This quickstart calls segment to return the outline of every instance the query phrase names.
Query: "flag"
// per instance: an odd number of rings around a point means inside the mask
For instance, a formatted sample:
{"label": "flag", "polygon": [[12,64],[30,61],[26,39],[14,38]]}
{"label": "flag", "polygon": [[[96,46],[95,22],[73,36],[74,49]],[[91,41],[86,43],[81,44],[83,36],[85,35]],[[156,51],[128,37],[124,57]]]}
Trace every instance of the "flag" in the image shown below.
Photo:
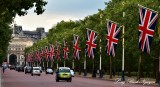
{"label": "flag", "polygon": [[47,62],[49,57],[50,53],[49,55],[49,50],[47,46],[46,45],[45,52],[45,57]]}
{"label": "flag", "polygon": [[151,42],[154,34],[154,29],[156,25],[156,22],[158,17],[158,13],[155,12],[149,9],[145,8],[141,6],[139,8],[139,25],[138,27],[139,31],[138,36],[139,34],[139,48],[144,52],[150,53]]}
{"label": "flag", "polygon": [[117,24],[108,20],[107,21],[107,28],[106,41],[106,51],[109,56],[113,56],[114,57],[115,56],[115,52],[117,44],[118,44],[118,40],[120,32],[120,26]]}
{"label": "flag", "polygon": [[64,46],[63,50],[64,54],[63,55],[64,59],[67,59],[68,57],[69,50],[67,44],[67,43],[64,38]]}
{"label": "flag", "polygon": [[79,54],[80,49],[78,45],[79,37],[79,36],[74,35],[74,39],[73,50],[74,48],[73,58],[77,59],[76,58],[79,60],[80,59]]}
{"label": "flag", "polygon": [[41,61],[40,54],[40,53],[38,49],[36,53],[37,61]]}
{"label": "flag", "polygon": [[41,60],[45,60],[43,59],[44,57],[44,50],[45,49],[41,48],[41,53],[40,54]]}
{"label": "flag", "polygon": [[57,47],[56,52],[55,58],[58,60],[61,60],[60,55],[60,45],[57,41],[56,44],[56,49]]}
{"label": "flag", "polygon": [[94,55],[97,43],[96,45],[95,42],[97,38],[97,33],[94,31],[87,29],[87,35],[86,48],[86,56],[87,54],[90,59],[91,57],[94,58]]}
{"label": "flag", "polygon": [[54,49],[54,45],[50,45],[50,59],[52,62],[54,55],[55,57]]}

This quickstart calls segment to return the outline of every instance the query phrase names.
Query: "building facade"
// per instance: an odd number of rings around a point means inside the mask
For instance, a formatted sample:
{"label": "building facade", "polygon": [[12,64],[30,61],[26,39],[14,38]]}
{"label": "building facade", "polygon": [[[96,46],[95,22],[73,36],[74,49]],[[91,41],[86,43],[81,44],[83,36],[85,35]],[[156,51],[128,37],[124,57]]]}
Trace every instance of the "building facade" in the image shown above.
{"label": "building facade", "polygon": [[12,64],[23,64],[25,63],[25,59],[24,52],[25,48],[33,45],[33,43],[40,39],[45,38],[47,33],[46,33],[44,28],[41,27],[36,29],[35,31],[25,31],[21,28],[23,27],[21,26],[14,25],[12,37],[11,42],[9,44],[7,58],[7,63]]}

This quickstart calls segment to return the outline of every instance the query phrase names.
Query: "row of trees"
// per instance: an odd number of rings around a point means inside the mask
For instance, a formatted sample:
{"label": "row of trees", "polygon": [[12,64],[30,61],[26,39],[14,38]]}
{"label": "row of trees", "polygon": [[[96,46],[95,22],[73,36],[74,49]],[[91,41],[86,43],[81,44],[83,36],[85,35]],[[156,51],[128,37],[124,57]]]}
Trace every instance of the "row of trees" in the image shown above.
{"label": "row of trees", "polygon": [[14,20],[14,19],[16,15],[23,16],[27,15],[27,10],[31,9],[31,8],[35,7],[35,8],[34,12],[38,14],[37,15],[41,14],[45,11],[44,7],[47,3],[46,1],[42,0],[2,0],[0,3],[0,27],[1,25],[0,30],[0,36],[1,34],[0,39],[0,64],[4,61],[5,61],[8,48],[9,44],[10,41],[12,37],[11,38],[12,31],[12,27],[11,25]]}
{"label": "row of trees", "polygon": [[[66,62],[67,66],[72,66],[72,62],[73,58],[72,59],[73,51],[73,34],[79,35],[80,37],[80,41],[79,45],[81,49],[80,54],[80,60],[75,61],[75,66],[80,68],[78,69],[82,70],[83,68],[83,64],[85,57],[85,52],[86,36],[85,38],[86,32],[86,28],[88,28],[97,31],[99,35],[97,39],[97,45],[96,52],[94,60],[95,66],[96,69],[99,69],[99,66],[100,46],[102,46],[102,54],[101,52],[102,58],[102,67],[105,71],[109,71],[110,64],[109,61],[109,56],[106,55],[105,46],[106,48],[106,37],[105,39],[106,31],[106,19],[109,19],[114,21],[120,24],[125,26],[125,32],[124,36],[125,40],[125,71],[127,71],[129,76],[133,75],[130,73],[134,72],[138,72],[139,57],[140,55],[142,56],[141,65],[140,63],[141,71],[141,76],[143,76],[145,71],[145,73],[153,73],[151,76],[157,77],[158,66],[159,48],[159,43],[158,30],[159,22],[155,30],[154,37],[152,42],[151,53],[149,54],[143,53],[141,54],[141,52],[138,48],[138,16],[139,18],[138,4],[140,4],[149,8],[159,11],[159,4],[160,2],[158,0],[153,2],[152,0],[122,0],[113,0],[106,3],[105,4],[106,6],[104,10],[98,10],[99,12],[95,14],[87,16],[83,20],[71,21],[73,20],[67,21],[62,21],[60,22],[55,26],[50,29],[48,34],[46,38],[42,40],[40,40],[33,44],[33,46],[31,47],[26,48],[25,53],[29,53],[29,52],[34,50],[41,49],[41,47],[47,46],[50,44],[56,44],[56,41],[63,43],[63,39],[64,37],[67,41],[69,45],[69,49],[70,51],[68,60]],[[119,40],[116,51],[116,54],[112,62],[112,66],[115,71],[121,71],[122,63],[122,36]],[[92,62],[93,60],[87,58],[87,71],[92,71]],[[63,62],[60,62],[60,65],[63,66]],[[125,15],[124,17],[122,16],[125,11]],[[98,42],[101,38],[102,42]]]}

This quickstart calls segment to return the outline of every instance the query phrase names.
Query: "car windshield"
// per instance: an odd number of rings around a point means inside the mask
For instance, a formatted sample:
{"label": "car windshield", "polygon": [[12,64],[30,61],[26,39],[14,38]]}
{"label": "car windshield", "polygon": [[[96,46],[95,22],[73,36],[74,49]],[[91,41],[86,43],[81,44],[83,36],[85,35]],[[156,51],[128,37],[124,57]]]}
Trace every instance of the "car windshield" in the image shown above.
{"label": "car windshield", "polygon": [[38,68],[33,68],[33,70],[41,70]]}
{"label": "car windshield", "polygon": [[68,69],[60,69],[60,72],[70,72],[70,70]]}

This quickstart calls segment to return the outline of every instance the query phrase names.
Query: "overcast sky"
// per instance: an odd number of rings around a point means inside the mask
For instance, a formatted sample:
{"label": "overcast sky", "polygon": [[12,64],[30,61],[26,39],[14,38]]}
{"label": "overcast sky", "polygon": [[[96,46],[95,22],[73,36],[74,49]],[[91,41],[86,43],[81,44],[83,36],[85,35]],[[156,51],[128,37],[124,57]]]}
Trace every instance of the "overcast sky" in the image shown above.
{"label": "overcast sky", "polygon": [[36,15],[36,13],[34,13],[33,9],[29,10],[28,14],[25,16],[21,16],[23,17],[16,16],[15,21],[16,24],[22,26],[23,30],[36,30],[37,27],[44,27],[47,32],[52,26],[56,24],[62,20],[66,20],[65,21],[72,19],[70,20],[77,20],[82,19],[87,16],[98,12],[98,9],[104,9],[105,7],[105,6],[104,2],[108,2],[110,0],[47,0],[48,2],[48,3],[45,8],[47,10],[41,15]]}

